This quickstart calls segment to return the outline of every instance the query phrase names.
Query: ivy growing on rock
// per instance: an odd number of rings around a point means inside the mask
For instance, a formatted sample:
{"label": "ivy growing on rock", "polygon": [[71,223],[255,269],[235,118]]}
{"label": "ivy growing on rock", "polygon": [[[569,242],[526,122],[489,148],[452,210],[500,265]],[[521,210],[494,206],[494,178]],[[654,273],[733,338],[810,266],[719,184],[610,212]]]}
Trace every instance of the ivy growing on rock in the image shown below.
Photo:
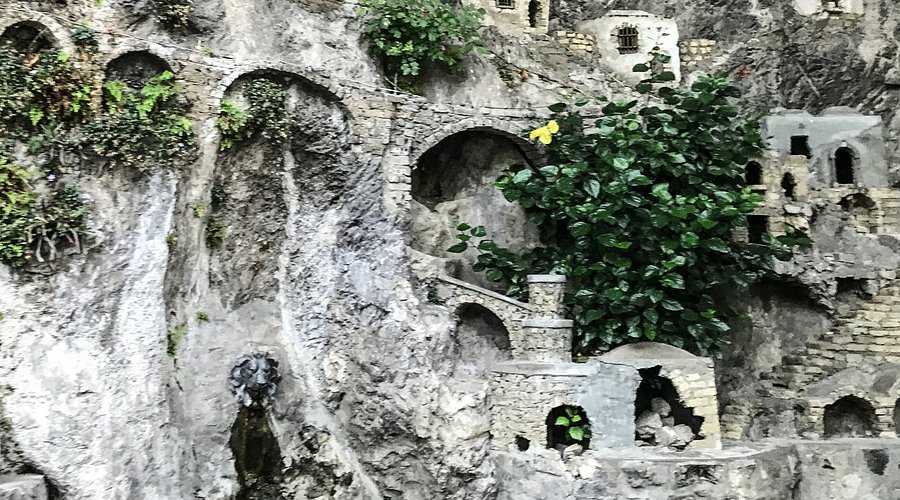
{"label": "ivy growing on rock", "polygon": [[[87,224],[87,207],[76,183],[78,163],[92,152],[122,164],[146,171],[184,159],[193,142],[191,122],[173,104],[177,90],[172,73],[166,72],[156,77],[142,89],[132,90],[117,82],[107,82],[104,88],[106,107],[98,111],[91,104],[93,89],[87,70],[91,67],[88,53],[80,51],[81,60],[74,63],[67,52],[46,50],[33,54],[20,52],[7,44],[0,45],[0,143],[0,262],[13,267],[23,267],[33,263],[53,260],[67,250],[80,251],[90,234]],[[17,165],[30,165],[26,170]]]}
{"label": "ivy growing on rock", "polygon": [[106,81],[103,87],[106,109],[84,128],[83,144],[91,148],[95,153],[124,165],[138,168],[145,172],[161,167],[172,166],[187,156],[193,143],[193,129],[191,121],[183,115],[172,102],[178,91],[172,72],[166,71],[152,79],[141,89],[131,89],[121,81]]}
{"label": "ivy growing on rock", "polygon": [[[576,323],[576,350],[584,355],[633,341],[659,341],[704,354],[725,342],[727,307],[715,298],[715,290],[725,286],[745,286],[772,271],[773,258],[789,259],[792,245],[802,243],[801,237],[766,238],[763,245],[738,242],[732,234],[763,199],[744,184],[743,165],[763,152],[757,120],[741,116],[731,101],[740,95],[726,74],[701,77],[689,88],[673,88],[666,85],[675,79],[671,72],[660,72],[641,82],[637,90],[647,96],[643,103],[637,99],[605,102],[599,118],[586,118],[579,110],[587,101],[549,106],[555,119],[531,133],[531,137],[547,144],[548,165],[535,169],[520,165],[511,167],[495,184],[508,200],[520,204],[541,233],[541,245],[518,255],[489,240],[485,228],[460,225],[459,243],[449,250],[460,253],[473,245],[480,252],[475,269],[485,272],[488,280],[508,283],[508,295],[523,298],[527,292],[525,276],[531,273],[563,273],[570,277],[572,287],[567,299]],[[637,65],[635,71],[649,71],[649,65]]]}
{"label": "ivy growing on rock", "polygon": [[70,248],[77,252],[81,252],[83,239],[89,235],[85,217],[87,208],[77,187],[60,182],[52,175],[37,179],[25,170],[9,163],[7,159],[0,157],[0,262],[13,267],[21,267],[33,262],[54,261],[62,250]]}
{"label": "ivy growing on rock", "polygon": [[450,3],[439,0],[361,0],[357,14],[370,15],[364,26],[364,33],[370,38],[375,52],[383,60],[386,72],[394,81],[395,86],[405,90],[414,90],[415,80],[426,62],[432,62],[455,68],[471,51],[484,52],[484,45],[477,30],[486,10],[468,5],[456,8]]}
{"label": "ivy growing on rock", "polygon": [[248,83],[243,90],[242,95],[247,104],[247,111],[242,110],[236,101],[223,99],[220,114],[215,124],[222,134],[220,149],[227,150],[239,143],[260,137],[276,146],[284,143],[289,137],[292,123],[287,114],[287,93],[282,85],[265,78],[258,78]]}

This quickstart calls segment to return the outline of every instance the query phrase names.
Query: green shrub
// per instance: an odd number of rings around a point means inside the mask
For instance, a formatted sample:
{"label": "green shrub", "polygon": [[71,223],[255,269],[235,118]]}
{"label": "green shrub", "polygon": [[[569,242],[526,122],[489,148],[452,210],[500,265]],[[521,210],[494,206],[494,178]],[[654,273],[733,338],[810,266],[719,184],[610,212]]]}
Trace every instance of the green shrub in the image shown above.
{"label": "green shrub", "polygon": [[[643,107],[637,99],[606,103],[598,119],[587,119],[578,111],[587,101],[549,106],[556,119],[532,132],[531,137],[547,144],[548,164],[538,169],[515,165],[494,184],[508,200],[520,204],[541,233],[541,246],[517,255],[487,239],[485,228],[460,225],[459,243],[449,251],[464,252],[479,237],[477,270],[485,271],[488,280],[508,283],[508,294],[522,298],[527,293],[526,274],[557,272],[568,275],[574,288],[566,298],[576,322],[576,350],[582,353],[602,351],[627,342],[655,340],[704,354],[725,342],[725,312],[713,292],[722,286],[745,286],[771,271],[773,257],[789,259],[791,245],[803,243],[802,238],[765,239],[765,245],[736,242],[732,235],[763,199],[743,183],[744,164],[763,153],[758,121],[742,117],[730,101],[740,96],[727,75],[702,76],[689,88],[672,88],[665,85],[675,79],[671,72],[660,72],[637,86],[649,98]],[[649,71],[648,65],[637,65],[635,71]]]}
{"label": "green shrub", "polygon": [[370,14],[364,25],[364,32],[369,37],[378,56],[383,59],[387,74],[402,88],[410,88],[425,62],[441,63],[449,67],[457,66],[470,51],[482,52],[484,47],[477,30],[485,13],[484,9],[476,8],[470,5],[458,8],[439,0],[362,0],[358,11],[360,15]]}
{"label": "green shrub", "polygon": [[136,167],[146,172],[161,167],[172,166],[185,158],[194,142],[192,122],[176,109],[172,102],[178,91],[172,72],[166,71],[150,80],[139,92],[118,81],[106,81],[103,88],[106,110],[85,126],[82,143],[100,155],[124,165]]}
{"label": "green shrub", "polygon": [[56,181],[43,181],[44,188],[39,196],[32,186],[32,180],[28,173],[0,157],[0,262],[13,267],[21,267],[29,263],[56,259],[60,250],[73,247],[80,250],[84,239],[89,233],[85,220],[86,208],[78,187],[64,185]]}

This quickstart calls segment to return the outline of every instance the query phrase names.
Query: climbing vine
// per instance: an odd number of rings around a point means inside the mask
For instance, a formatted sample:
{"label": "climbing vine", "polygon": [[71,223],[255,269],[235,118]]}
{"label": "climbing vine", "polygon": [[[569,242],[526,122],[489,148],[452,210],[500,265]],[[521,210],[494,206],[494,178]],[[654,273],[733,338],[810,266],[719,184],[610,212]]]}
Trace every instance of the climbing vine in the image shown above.
{"label": "climbing vine", "polygon": [[[599,118],[587,119],[580,111],[586,100],[569,105],[561,103],[550,106],[554,118],[529,136],[547,145],[548,164],[536,169],[521,165],[511,167],[495,184],[508,200],[519,204],[541,232],[541,245],[520,254],[498,246],[483,228],[460,224],[459,243],[449,250],[459,253],[474,245],[479,254],[475,269],[486,273],[488,280],[508,283],[507,294],[522,298],[527,292],[526,275],[533,273],[563,273],[570,277],[572,289],[566,298],[576,322],[576,351],[586,354],[629,342],[654,340],[704,353],[725,342],[727,308],[715,298],[715,289],[731,285],[744,286],[771,272],[773,258],[789,258],[792,245],[805,242],[794,234],[778,239],[767,237],[762,245],[739,242],[732,235],[763,199],[744,184],[743,165],[763,152],[757,120],[742,117],[731,101],[740,95],[726,74],[701,77],[689,88],[673,88],[666,85],[675,79],[671,72],[661,71],[644,80],[637,88],[647,98],[608,102],[600,97],[603,107]],[[649,72],[649,65],[637,65],[635,71]]]}
{"label": "climbing vine", "polygon": [[220,114],[215,124],[222,134],[220,149],[227,150],[239,143],[260,137],[276,146],[284,143],[289,138],[292,122],[286,113],[287,94],[283,86],[268,79],[258,78],[248,83],[243,90],[242,95],[247,104],[247,111],[242,110],[236,101],[223,99]]}
{"label": "climbing vine", "polygon": [[477,30],[486,10],[468,5],[457,7],[440,0],[361,0],[357,14],[369,16],[364,25],[364,32],[372,42],[374,52],[383,60],[386,72],[398,88],[406,90],[414,90],[416,78],[426,62],[439,63],[451,68],[457,66],[471,51],[484,52],[484,45]]}

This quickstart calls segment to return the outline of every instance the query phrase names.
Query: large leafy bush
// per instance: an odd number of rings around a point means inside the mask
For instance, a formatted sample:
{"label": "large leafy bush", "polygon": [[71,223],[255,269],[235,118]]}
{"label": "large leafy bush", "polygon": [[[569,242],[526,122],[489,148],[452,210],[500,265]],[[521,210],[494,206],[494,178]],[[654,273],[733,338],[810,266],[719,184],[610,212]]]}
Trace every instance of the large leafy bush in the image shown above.
{"label": "large leafy bush", "polygon": [[425,61],[442,63],[449,67],[457,66],[470,51],[483,51],[484,47],[477,29],[486,11],[469,5],[457,8],[440,0],[361,0],[358,14],[371,14],[365,23],[364,32],[371,40],[377,54],[383,58],[388,75],[394,78],[398,86],[409,88]]}
{"label": "large leafy bush", "polygon": [[[523,297],[526,293],[525,276],[530,273],[560,272],[569,276],[574,286],[567,297],[576,321],[576,349],[582,353],[601,351],[626,342],[656,340],[703,353],[724,342],[727,323],[713,291],[725,285],[747,285],[771,270],[773,257],[788,258],[792,241],[765,238],[764,244],[741,243],[732,237],[735,229],[746,225],[746,217],[763,199],[745,186],[743,165],[763,152],[757,121],[740,116],[731,100],[740,95],[726,74],[699,78],[689,89],[664,86],[675,78],[671,72],[658,72],[637,87],[647,98],[606,103],[598,119],[587,119],[578,108],[587,102],[552,105],[556,120],[534,131],[531,136],[547,143],[548,165],[535,169],[521,165],[513,167],[494,184],[508,200],[519,203],[541,231],[543,245],[518,255],[496,245],[481,227],[460,226],[459,243],[449,250],[459,253],[475,243],[480,253],[475,269],[485,271],[489,280],[509,283],[508,295]],[[649,71],[648,65],[639,65],[635,71]]]}

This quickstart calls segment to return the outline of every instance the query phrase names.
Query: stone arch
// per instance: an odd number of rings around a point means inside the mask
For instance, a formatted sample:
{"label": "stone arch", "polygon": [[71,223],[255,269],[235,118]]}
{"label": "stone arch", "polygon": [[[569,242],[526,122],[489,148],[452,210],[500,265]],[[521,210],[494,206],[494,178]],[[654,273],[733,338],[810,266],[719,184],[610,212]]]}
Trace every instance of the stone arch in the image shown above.
{"label": "stone arch", "polygon": [[410,167],[415,170],[422,156],[439,144],[452,136],[462,132],[469,132],[490,133],[509,140],[517,146],[531,165],[540,165],[543,158],[543,151],[534,143],[521,136],[522,131],[535,125],[536,121],[527,119],[518,122],[507,118],[503,119],[475,118],[464,120],[447,125],[437,130],[423,131],[422,136],[426,138],[417,142],[410,154]]}
{"label": "stone arch", "polygon": [[293,80],[315,91],[320,92],[329,99],[340,104],[349,118],[353,118],[347,94],[342,87],[328,78],[309,71],[305,68],[287,63],[261,63],[237,67],[223,78],[212,93],[213,103],[213,108],[217,113],[221,108],[221,102],[225,95],[238,81],[246,78],[261,77],[265,76]]}
{"label": "stone arch", "polygon": [[869,437],[878,435],[877,419],[874,406],[867,400],[855,395],[847,395],[824,407],[823,430],[825,437]]}
{"label": "stone arch", "polygon": [[499,190],[493,187],[494,181],[512,165],[536,165],[523,147],[527,142],[506,131],[485,127],[464,126],[461,130],[436,141],[429,141],[432,146],[419,156],[414,168],[410,173],[410,218],[408,241],[413,250],[441,260],[442,272],[485,288],[499,291],[501,285],[486,279],[484,275],[471,269],[478,255],[473,249],[461,254],[446,251],[456,242],[456,224],[461,221],[477,226],[483,226],[497,244],[520,252],[538,241],[538,229],[528,218],[520,205],[508,202]]}
{"label": "stone arch", "polygon": [[[690,392],[676,386],[676,381],[663,372],[661,366],[638,369],[641,380],[636,392],[634,414],[636,427],[635,440],[666,446],[672,444],[666,440],[683,430],[677,426],[687,426],[691,431],[680,437],[679,447],[687,446],[693,439],[699,437],[705,418],[695,414],[694,409],[688,405],[683,395]],[[666,432],[672,435],[667,437]],[[661,429],[663,434],[658,433]]]}
{"label": "stone arch", "polygon": [[37,13],[32,13],[29,15],[25,15],[13,12],[4,17],[0,17],[0,33],[5,33],[9,30],[17,25],[29,26],[47,34],[47,38],[51,43],[53,48],[69,52],[73,52],[75,47],[71,40],[69,31],[53,18],[45,14]]}
{"label": "stone arch", "polygon": [[165,71],[174,71],[166,59],[148,50],[134,50],[121,53],[108,61],[105,65],[105,71],[104,75],[106,80],[118,80],[123,82],[133,89],[140,89],[154,77]]}

